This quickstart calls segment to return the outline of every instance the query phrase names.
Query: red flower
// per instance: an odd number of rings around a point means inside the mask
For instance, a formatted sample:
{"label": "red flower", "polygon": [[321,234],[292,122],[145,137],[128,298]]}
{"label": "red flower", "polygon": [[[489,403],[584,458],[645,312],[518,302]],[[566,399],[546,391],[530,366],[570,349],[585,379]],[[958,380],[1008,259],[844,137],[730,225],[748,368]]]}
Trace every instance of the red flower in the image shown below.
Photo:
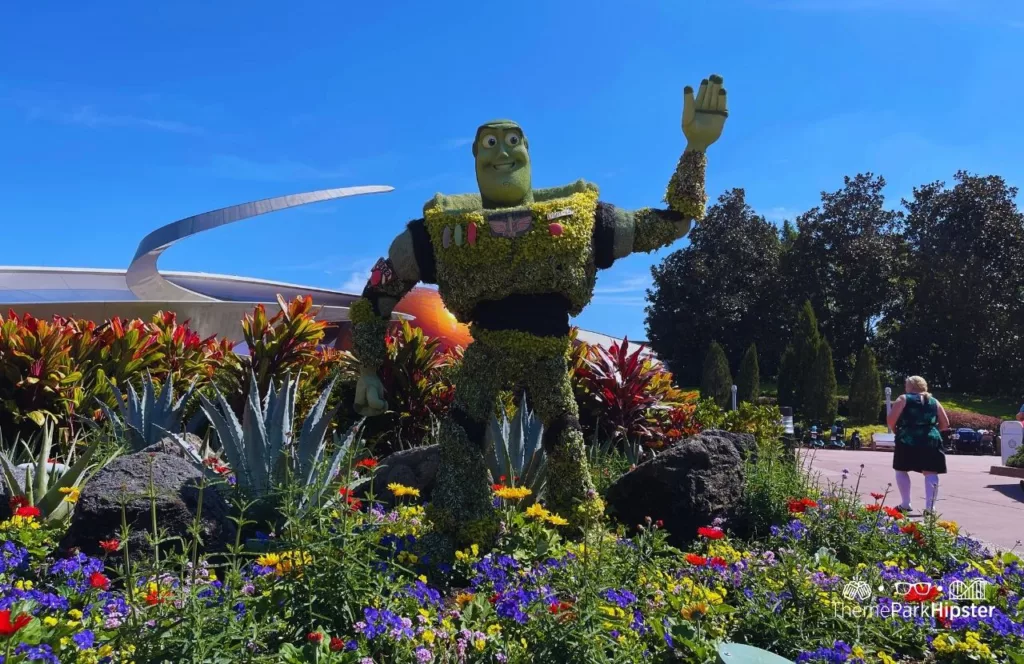
{"label": "red flower", "polygon": [[19,508],[29,506],[29,503],[27,497],[22,495],[12,496],[9,500],[9,506],[12,513],[15,513]]}
{"label": "red flower", "polygon": [[37,507],[29,505],[30,506],[26,506],[20,507],[15,510],[15,515],[28,518],[39,517],[41,514],[40,510]]}
{"label": "red flower", "polygon": [[339,495],[343,497],[348,505],[353,511],[357,511],[361,509],[362,505],[361,501],[352,495],[352,490],[346,487],[341,487],[339,490]]}
{"label": "red flower", "polygon": [[496,492],[502,489],[506,488],[505,485],[498,483],[494,484],[492,484],[492,491]]}
{"label": "red flower", "polygon": [[341,638],[337,637],[333,637],[330,639],[329,646],[330,650],[336,652],[343,650],[345,646],[345,642]]}
{"label": "red flower", "polygon": [[865,509],[870,512],[876,512],[880,510],[881,509],[881,505],[877,504],[873,504],[871,505],[865,505]]}
{"label": "red flower", "polygon": [[665,528],[664,527],[664,521],[659,519],[655,523],[655,527],[659,529]]}
{"label": "red flower", "polygon": [[691,564],[697,566],[701,566],[706,564],[707,560],[705,557],[692,553],[688,553],[685,557],[686,561]]}
{"label": "red flower", "polygon": [[374,458],[368,458],[358,461],[355,465],[356,468],[360,468],[373,469],[378,465],[378,461]]}
{"label": "red flower", "polygon": [[108,553],[113,553],[119,550],[121,545],[120,541],[117,539],[111,539],[107,540],[99,540],[99,547]]}
{"label": "red flower", "polygon": [[910,602],[924,602],[934,600],[940,593],[938,587],[928,583],[919,583],[913,585],[903,598]]}
{"label": "red flower", "polygon": [[887,515],[894,519],[898,520],[903,518],[904,514],[897,509],[889,506],[884,506],[883,510]]}
{"label": "red flower", "polygon": [[884,498],[884,494],[879,493],[875,492],[873,492],[869,495],[873,498],[877,501],[877,500],[881,500]]}
{"label": "red flower", "polygon": [[499,483],[503,483],[508,480],[506,475],[501,475],[499,478]]}
{"label": "red flower", "polygon": [[805,511],[806,507],[800,499],[789,499],[788,502],[788,510],[791,514],[802,513]]}
{"label": "red flower", "polygon": [[697,530],[699,536],[713,540],[718,540],[724,538],[724,532],[720,528],[712,527],[702,527]]}
{"label": "red flower", "polygon": [[157,588],[150,591],[145,597],[145,601],[148,606],[152,606],[166,602],[165,599],[167,593],[162,591],[158,588]]}
{"label": "red flower", "polygon": [[105,590],[109,589],[110,583],[109,579],[103,574],[97,571],[92,573],[89,578],[89,582],[91,587],[96,589]]}
{"label": "red flower", "polygon": [[29,614],[22,613],[17,616],[12,623],[11,618],[11,613],[10,609],[0,610],[0,635],[9,638],[19,631],[31,622],[32,618]]}
{"label": "red flower", "polygon": [[321,643],[324,637],[323,633],[317,632],[312,632],[307,635],[307,640],[312,643],[317,644]]}
{"label": "red flower", "polygon": [[726,567],[728,564],[724,558],[715,556],[711,558],[707,563],[712,566],[722,567]]}
{"label": "red flower", "polygon": [[497,593],[495,593],[490,596],[488,601],[493,605],[494,604],[500,599],[500,595]]}
{"label": "red flower", "polygon": [[905,534],[915,534],[919,531],[916,523],[912,522],[900,527],[900,531]]}
{"label": "red flower", "polygon": [[801,503],[807,508],[817,508],[818,506],[817,502],[809,498],[805,497],[800,499]]}

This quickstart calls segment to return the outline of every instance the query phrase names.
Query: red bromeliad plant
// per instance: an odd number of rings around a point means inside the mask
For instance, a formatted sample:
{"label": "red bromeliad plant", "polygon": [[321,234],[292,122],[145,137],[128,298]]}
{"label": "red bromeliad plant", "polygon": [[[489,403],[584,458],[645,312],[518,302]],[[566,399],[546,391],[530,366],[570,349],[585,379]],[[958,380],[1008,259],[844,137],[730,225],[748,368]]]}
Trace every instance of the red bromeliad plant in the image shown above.
{"label": "red bromeliad plant", "polygon": [[56,318],[51,322],[37,319],[28,314],[19,316],[11,310],[6,320],[0,315],[0,403],[6,424],[20,430],[31,430],[31,423],[40,428],[47,420],[58,421],[75,412],[76,388],[82,378],[82,373],[71,360],[71,341],[76,333],[75,325],[65,319]]}
{"label": "red bromeliad plant", "polygon": [[422,330],[403,321],[388,332],[386,339],[388,356],[380,372],[388,402],[389,412],[372,423],[376,445],[381,452],[389,452],[404,447],[421,445],[430,432],[434,422],[446,414],[453,400],[455,387],[452,378],[452,370],[461,360],[462,349],[443,349],[441,340],[424,335]]}
{"label": "red bromeliad plant", "polygon": [[650,387],[660,371],[644,359],[642,346],[632,353],[628,353],[628,340],[624,339],[621,344],[616,343],[606,350],[599,346],[591,346],[582,368],[577,372],[592,413],[595,417],[600,435],[618,440],[626,440],[636,443],[648,443],[657,439],[656,432],[652,431],[652,411],[667,410],[667,406]]}
{"label": "red bromeliad plant", "polygon": [[569,358],[575,392],[584,423],[591,429],[597,426],[597,435],[603,439],[625,440],[654,449],[664,448],[698,432],[700,428],[695,418],[697,393],[681,391],[673,385],[672,375],[644,353],[643,345],[632,353],[628,353],[628,339],[607,348],[577,342]]}
{"label": "red bromeliad plant", "polygon": [[[243,357],[240,368],[242,376],[247,376],[250,369],[255,373],[261,396],[265,394],[272,380],[281,380],[288,372],[294,377],[301,373],[307,377],[319,365],[318,348],[324,336],[326,323],[315,319],[317,312],[310,296],[298,297],[288,303],[278,294],[279,312],[268,318],[263,304],[257,305],[252,315],[247,315],[243,321],[243,337],[248,348],[248,355]],[[246,386],[246,380],[240,380],[239,385]]]}

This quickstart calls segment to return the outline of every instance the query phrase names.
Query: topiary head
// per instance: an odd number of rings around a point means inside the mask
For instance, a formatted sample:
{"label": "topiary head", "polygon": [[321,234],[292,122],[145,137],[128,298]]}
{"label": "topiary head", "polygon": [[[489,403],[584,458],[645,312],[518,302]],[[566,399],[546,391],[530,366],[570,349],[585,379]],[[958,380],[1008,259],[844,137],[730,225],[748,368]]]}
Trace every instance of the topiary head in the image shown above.
{"label": "topiary head", "polygon": [[520,126],[511,120],[496,120],[481,125],[477,130],[472,149],[474,155],[478,187],[486,207],[512,207],[531,200],[531,168],[528,150],[528,142]]}

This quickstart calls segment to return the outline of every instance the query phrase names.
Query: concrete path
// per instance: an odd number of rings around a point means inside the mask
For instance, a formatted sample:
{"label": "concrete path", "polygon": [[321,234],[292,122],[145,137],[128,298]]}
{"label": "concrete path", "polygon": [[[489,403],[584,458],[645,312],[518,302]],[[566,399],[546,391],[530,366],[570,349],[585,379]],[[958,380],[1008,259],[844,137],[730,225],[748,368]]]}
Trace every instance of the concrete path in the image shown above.
{"label": "concrete path", "polygon": [[[947,455],[948,474],[941,475],[936,506],[941,518],[957,522],[963,532],[1001,549],[1014,549],[1020,555],[1024,548],[1024,494],[1019,479],[989,475],[990,466],[1000,464],[999,457]],[[830,481],[837,483],[842,479],[842,469],[848,469],[850,474],[845,486],[856,485],[858,474],[863,472],[858,490],[866,503],[872,503],[871,492],[885,493],[888,482],[893,484],[885,504],[897,505],[899,501],[892,466],[892,453],[883,451],[811,450],[804,449],[800,451],[805,464],[823,487]],[[923,476],[911,472],[913,517],[920,518],[920,510],[925,506]]]}

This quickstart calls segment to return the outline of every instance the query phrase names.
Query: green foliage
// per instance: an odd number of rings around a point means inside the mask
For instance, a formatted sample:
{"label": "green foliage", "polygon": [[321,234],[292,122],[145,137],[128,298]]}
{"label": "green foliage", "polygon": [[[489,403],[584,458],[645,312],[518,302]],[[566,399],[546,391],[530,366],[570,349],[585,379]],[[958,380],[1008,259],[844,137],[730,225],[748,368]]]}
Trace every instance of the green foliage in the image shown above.
{"label": "green foliage", "polygon": [[822,192],[820,205],[797,217],[798,232],[784,262],[787,291],[800,300],[809,299],[813,304],[823,334],[832,344],[839,373],[845,381],[849,380],[851,367],[848,362],[872,337],[872,322],[893,299],[895,287],[904,272],[903,260],[903,240],[899,232],[900,213],[886,208],[883,193],[886,183],[883,177],[866,173],[844,178],[843,187],[835,192]]}
{"label": "green foliage", "polygon": [[736,362],[751,343],[756,343],[761,352],[762,369],[768,376],[776,373],[775,363],[782,351],[788,310],[780,269],[782,247],[776,226],[754,211],[747,203],[743,189],[734,189],[724,193],[689,234],[690,244],[670,254],[652,270],[654,283],[650,292],[646,323],[647,333],[652,348],[683,385],[699,385],[704,354],[712,341],[720,342],[731,362]]}
{"label": "green foliage", "polygon": [[795,360],[793,378],[795,403],[793,405],[803,412],[809,407],[810,394],[814,391],[814,373],[813,369],[822,339],[818,327],[817,319],[809,299],[804,304],[797,319],[792,345]]}
{"label": "green foliage", "polygon": [[255,374],[250,374],[250,387],[242,421],[238,420],[226,398],[219,390],[215,390],[217,404],[212,403],[205,395],[200,395],[202,410],[216,431],[224,452],[237,479],[237,486],[253,498],[261,498],[270,494],[274,486],[283,483],[290,474],[312,481],[314,472],[325,451],[325,436],[334,412],[328,412],[327,403],[333,388],[333,384],[323,391],[314,407],[307,416],[297,437],[293,438],[293,423],[295,419],[295,398],[298,386],[287,374],[280,389],[270,385],[265,397],[260,398],[258,380]]}
{"label": "green foliage", "polygon": [[778,436],[772,436],[759,441],[757,461],[747,463],[745,470],[745,488],[739,518],[742,528],[753,539],[767,537],[771,526],[786,522],[789,517],[787,502],[790,498],[811,495],[813,483],[806,473],[786,452]]}
{"label": "green foliage", "polygon": [[147,372],[143,385],[143,393],[141,399],[132,384],[128,384],[127,399],[116,385],[111,385],[118,411],[114,413],[104,402],[98,402],[118,439],[127,440],[130,450],[136,453],[170,435],[181,433],[182,421],[186,406],[195,389],[196,379],[176,401],[173,395],[173,380],[165,380],[158,395],[152,376]]}
{"label": "green foliage", "polygon": [[853,378],[850,389],[849,406],[851,420],[856,423],[865,424],[873,424],[877,423],[883,399],[883,393],[874,352],[866,345],[859,354],[853,374]]}
{"label": "green foliage", "polygon": [[777,384],[777,401],[780,406],[794,407],[797,403],[797,397],[799,382],[799,366],[793,345],[788,345],[785,350],[779,364],[779,372]]}
{"label": "green foliage", "polygon": [[524,394],[516,412],[510,419],[491,417],[485,439],[488,452],[485,457],[494,483],[527,488],[533,492],[526,499],[528,505],[541,497],[547,480],[547,457],[542,445],[543,425],[539,418],[528,408]]}
{"label": "green foliage", "polygon": [[[64,521],[69,515],[74,501],[70,496],[75,495],[95,472],[105,466],[118,452],[93,463],[101,446],[101,440],[96,436],[75,459],[76,445],[71,446],[72,453],[63,465],[50,458],[54,447],[55,424],[48,422],[27,441],[17,439],[12,447],[20,451],[16,454],[0,449],[0,490],[9,497],[24,496],[28,504],[37,508],[42,519]],[[4,447],[0,435],[0,448]]]}
{"label": "green foliage", "polygon": [[461,361],[461,351],[444,349],[439,339],[426,336],[420,328],[410,326],[407,321],[403,321],[386,336],[386,358],[378,373],[383,384],[389,409],[386,413],[368,420],[366,434],[368,443],[379,456],[395,451],[428,444],[437,422],[447,413],[454,397],[454,374]]}
{"label": "green foliage", "polygon": [[835,420],[837,413],[837,383],[834,368],[831,347],[827,341],[822,340],[819,346],[815,361],[811,368],[808,390],[805,396],[806,408],[805,413],[811,422],[817,421],[828,427]]}
{"label": "green foliage", "polygon": [[924,375],[935,390],[1019,396],[1020,376],[1024,375],[1024,345],[1017,334],[1024,326],[1024,220],[1015,200],[1018,191],[996,175],[980,176],[961,171],[955,174],[955,183],[950,189],[941,181],[915,188],[912,198],[906,202],[905,233],[909,264],[880,325],[883,363],[901,375]]}
{"label": "green foliage", "polygon": [[701,395],[712,399],[723,408],[728,408],[731,404],[731,388],[733,383],[727,359],[721,346],[716,342],[712,342],[705,358],[703,368],[700,386]]}
{"label": "green foliage", "polygon": [[724,409],[712,399],[703,399],[698,403],[695,418],[701,430],[716,429],[740,433],[751,433],[758,445],[771,444],[778,441],[782,436],[781,414],[777,406],[757,405],[745,402],[738,405],[738,410]]}
{"label": "green foliage", "polygon": [[760,395],[760,381],[758,355],[756,344],[751,344],[745,353],[740,365],[737,383],[738,401],[744,401],[754,403]]}

